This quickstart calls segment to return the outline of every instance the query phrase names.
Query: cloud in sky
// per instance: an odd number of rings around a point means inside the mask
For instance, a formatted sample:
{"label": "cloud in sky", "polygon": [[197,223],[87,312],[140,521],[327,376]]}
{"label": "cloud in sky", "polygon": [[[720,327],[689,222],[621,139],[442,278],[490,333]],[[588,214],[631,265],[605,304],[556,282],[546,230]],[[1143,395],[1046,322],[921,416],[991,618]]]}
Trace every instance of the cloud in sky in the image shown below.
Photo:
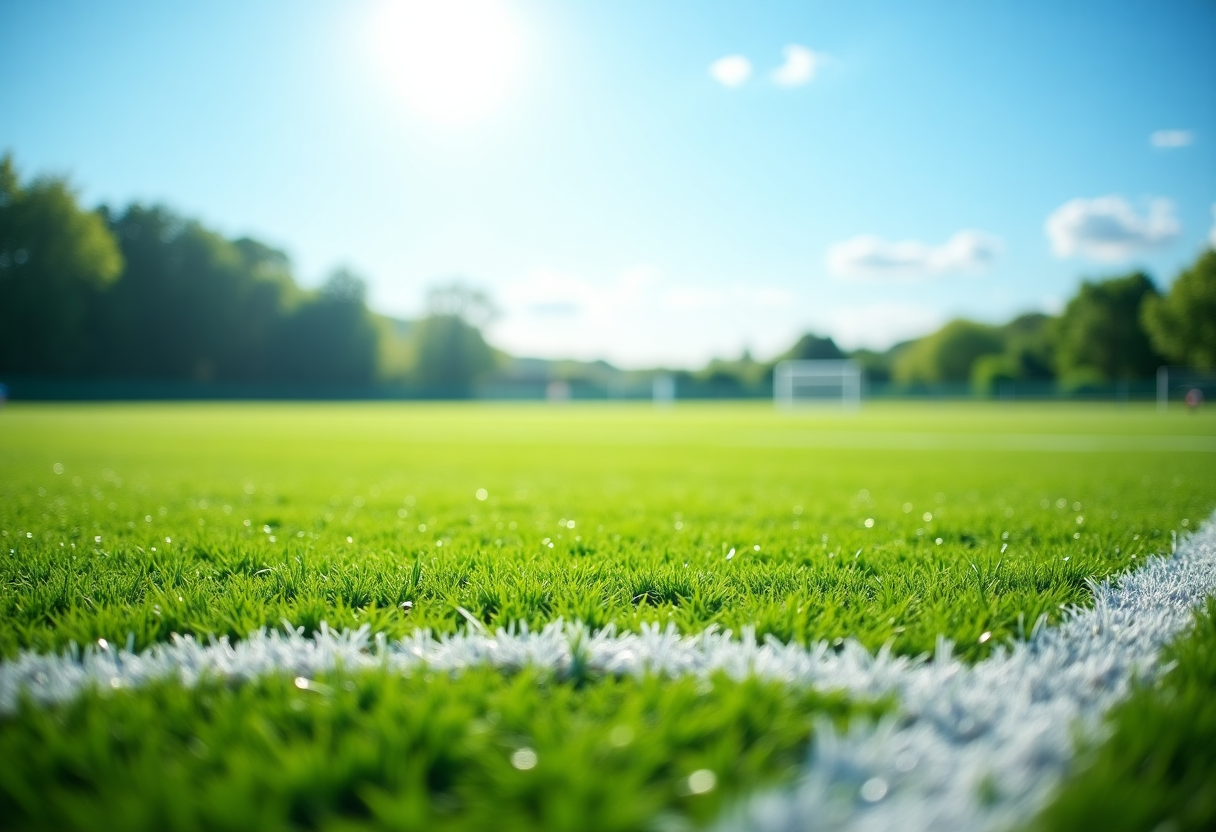
{"label": "cloud in sky", "polygon": [[772,73],[772,81],[780,86],[791,87],[801,86],[813,80],[817,69],[825,60],[826,56],[821,53],[816,53],[802,45],[792,44],[784,48],[785,62]]}
{"label": "cloud in sky", "polygon": [[1192,130],[1157,130],[1150,135],[1150,142],[1153,147],[1161,149],[1170,149],[1184,147],[1194,143],[1196,135]]}
{"label": "cloud in sky", "polygon": [[752,73],[752,64],[745,56],[735,54],[723,57],[713,62],[709,68],[709,75],[727,88],[737,88],[746,82]]}
{"label": "cloud in sky", "polygon": [[1044,226],[1056,257],[1082,256],[1098,261],[1113,262],[1125,259],[1141,251],[1169,242],[1179,234],[1180,226],[1174,215],[1173,203],[1166,199],[1154,199],[1148,203],[1146,215],[1139,214],[1127,200],[1115,194],[1088,199],[1078,198],[1066,202],[1049,215]]}
{"label": "cloud in sky", "polygon": [[849,279],[904,279],[959,272],[974,272],[992,264],[1002,249],[1001,239],[978,230],[961,230],[939,245],[932,245],[916,240],[888,241],[874,235],[860,235],[829,246],[825,260],[829,271],[837,277]]}

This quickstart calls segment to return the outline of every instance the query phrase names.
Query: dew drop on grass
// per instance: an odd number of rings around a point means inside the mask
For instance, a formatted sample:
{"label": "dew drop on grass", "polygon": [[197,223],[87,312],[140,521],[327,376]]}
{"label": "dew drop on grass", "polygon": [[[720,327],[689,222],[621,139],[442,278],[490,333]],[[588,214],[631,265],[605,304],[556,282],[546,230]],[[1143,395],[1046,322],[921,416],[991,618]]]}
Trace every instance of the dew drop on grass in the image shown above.
{"label": "dew drop on grass", "polygon": [[484,501],[488,499],[489,494],[487,489],[483,488],[479,488],[475,493],[476,499],[480,501]]}
{"label": "dew drop on grass", "polygon": [[53,470],[55,474],[62,474],[64,470],[64,466],[60,463],[55,463],[53,466]]}
{"label": "dew drop on grass", "polygon": [[538,759],[536,752],[532,749],[527,747],[523,747],[518,749],[512,753],[510,760],[512,766],[518,770],[524,771],[533,769],[537,765]]}
{"label": "dew drop on grass", "polygon": [[623,747],[632,743],[634,738],[634,732],[632,728],[627,725],[618,725],[611,729],[608,739],[610,744],[615,747]]}
{"label": "dew drop on grass", "polygon": [[726,560],[730,560],[734,558],[736,550],[733,546],[726,555]]}
{"label": "dew drop on grass", "polygon": [[867,528],[872,528],[874,525],[874,518],[867,518],[864,522],[864,526]]}
{"label": "dew drop on grass", "polygon": [[694,795],[707,793],[711,791],[715,788],[717,779],[713,771],[706,769],[700,769],[690,774],[687,781],[687,789],[689,793]]}
{"label": "dew drop on grass", "polygon": [[933,518],[932,512],[925,512],[922,516],[923,522],[931,522]]}
{"label": "dew drop on grass", "polygon": [[992,635],[990,631],[984,631],[979,637],[978,642],[981,644],[985,643],[990,639]]}
{"label": "dew drop on grass", "polygon": [[939,537],[935,539],[936,546],[937,545],[942,545],[943,541],[943,538]]}
{"label": "dew drop on grass", "polygon": [[875,803],[883,799],[886,795],[889,789],[888,785],[884,779],[877,777],[867,779],[860,788],[860,795],[865,802]]}

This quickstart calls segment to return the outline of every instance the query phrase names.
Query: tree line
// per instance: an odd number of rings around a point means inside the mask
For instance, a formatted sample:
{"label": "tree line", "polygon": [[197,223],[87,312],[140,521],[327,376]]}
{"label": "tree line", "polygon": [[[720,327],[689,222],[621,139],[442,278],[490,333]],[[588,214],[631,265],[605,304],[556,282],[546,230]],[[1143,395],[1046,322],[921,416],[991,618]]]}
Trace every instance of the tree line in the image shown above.
{"label": "tree line", "polygon": [[1058,316],[1035,313],[1022,315],[1003,325],[989,325],[963,319],[953,320],[929,336],[896,346],[883,356],[862,355],[862,360],[873,365],[872,374],[886,374],[892,381],[908,385],[943,382],[968,382],[980,390],[990,390],[1004,381],[1054,381],[1073,389],[1113,382],[1151,379],[1160,365],[1181,365],[1203,370],[1216,370],[1216,253],[1208,248],[1163,293],[1146,273],[1138,272],[1102,280],[1085,280]]}
{"label": "tree line", "polygon": [[[458,282],[431,289],[423,318],[407,322],[377,315],[367,307],[365,283],[348,269],[336,269],[318,290],[298,286],[285,253],[250,238],[231,240],[162,206],[83,209],[65,179],[47,176],[21,183],[10,155],[0,159],[0,372],[8,378],[145,380],[310,385],[356,388],[383,382],[409,383],[423,393],[461,395],[509,360],[486,343],[481,331],[495,314],[487,296]],[[882,351],[843,351],[829,338],[806,334],[774,361],[715,360],[699,371],[677,373],[682,389],[700,389],[708,395],[748,394],[765,388],[779,359],[856,359],[872,380],[906,386],[969,383],[982,392],[1008,381],[1056,382],[1072,387],[1148,378],[1164,363],[1216,371],[1216,253],[1209,248],[1162,293],[1144,272],[1083,283],[1059,315],[1024,314],[1001,326],[957,318],[930,335]],[[548,372],[575,380],[586,372],[598,378],[622,374],[606,364],[566,366],[556,361]]]}
{"label": "tree line", "polygon": [[714,360],[702,371],[678,374],[685,385],[708,385],[723,392],[757,390],[771,382],[775,364],[784,359],[854,359],[863,365],[870,380],[910,389],[943,384],[968,384],[980,392],[991,392],[1005,382],[1047,382],[1076,390],[1114,382],[1150,379],[1163,364],[1216,372],[1216,251],[1207,248],[1163,293],[1143,271],[1102,280],[1084,281],[1059,315],[1028,312],[1000,326],[958,318],[924,337],[896,344],[887,351],[841,350],[832,339],[809,333],[772,361],[756,361],[746,352],[738,361]]}
{"label": "tree line", "polygon": [[477,292],[455,285],[432,291],[429,314],[417,322],[398,321],[374,314],[367,306],[365,283],[348,269],[336,269],[318,290],[305,290],[296,283],[286,254],[250,238],[231,240],[164,207],[133,204],[121,210],[82,208],[66,180],[49,176],[22,183],[10,155],[0,160],[0,371],[11,377],[79,379],[123,379],[358,386],[387,381],[409,382],[424,388],[459,393],[494,364],[495,356],[473,320],[490,306]]}

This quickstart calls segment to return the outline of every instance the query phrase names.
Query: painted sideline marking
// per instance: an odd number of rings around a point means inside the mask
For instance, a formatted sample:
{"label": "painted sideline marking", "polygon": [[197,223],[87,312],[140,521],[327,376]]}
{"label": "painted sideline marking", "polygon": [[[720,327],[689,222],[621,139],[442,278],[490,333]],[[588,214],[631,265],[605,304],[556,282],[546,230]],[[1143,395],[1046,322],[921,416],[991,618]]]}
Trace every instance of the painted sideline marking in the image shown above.
{"label": "painted sideline marking", "polygon": [[1097,737],[1103,713],[1127,695],[1132,677],[1150,681],[1165,671],[1159,660],[1161,649],[1192,625],[1194,610],[1216,591],[1216,523],[1211,520],[1199,532],[1183,541],[1174,557],[1150,559],[1140,570],[1094,585],[1094,608],[1076,611],[1058,627],[1038,629],[1030,639],[969,668],[949,659],[947,646],[934,661],[885,677],[886,690],[900,701],[899,714],[876,724],[853,723],[845,733],[826,722],[818,726],[802,778],[792,787],[751,797],[725,814],[718,828],[772,832],[813,827],[818,830],[994,830],[1017,828],[1042,810],[1068,769],[1076,736]]}

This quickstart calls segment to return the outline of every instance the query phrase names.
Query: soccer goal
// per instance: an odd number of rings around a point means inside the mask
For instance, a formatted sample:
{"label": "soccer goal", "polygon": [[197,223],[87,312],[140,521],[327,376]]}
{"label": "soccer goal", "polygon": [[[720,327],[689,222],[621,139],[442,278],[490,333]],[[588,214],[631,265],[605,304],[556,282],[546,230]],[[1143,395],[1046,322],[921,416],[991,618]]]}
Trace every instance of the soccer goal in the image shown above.
{"label": "soccer goal", "polygon": [[1167,410],[1170,402],[1183,403],[1193,408],[1207,402],[1216,404],[1216,373],[1200,371],[1183,367],[1161,366],[1157,373],[1157,404],[1159,410]]}
{"label": "soccer goal", "polygon": [[807,404],[830,404],[837,403],[852,410],[860,406],[862,391],[862,368],[857,362],[849,360],[787,360],[779,363],[774,370],[774,401],[776,406],[786,408]]}

